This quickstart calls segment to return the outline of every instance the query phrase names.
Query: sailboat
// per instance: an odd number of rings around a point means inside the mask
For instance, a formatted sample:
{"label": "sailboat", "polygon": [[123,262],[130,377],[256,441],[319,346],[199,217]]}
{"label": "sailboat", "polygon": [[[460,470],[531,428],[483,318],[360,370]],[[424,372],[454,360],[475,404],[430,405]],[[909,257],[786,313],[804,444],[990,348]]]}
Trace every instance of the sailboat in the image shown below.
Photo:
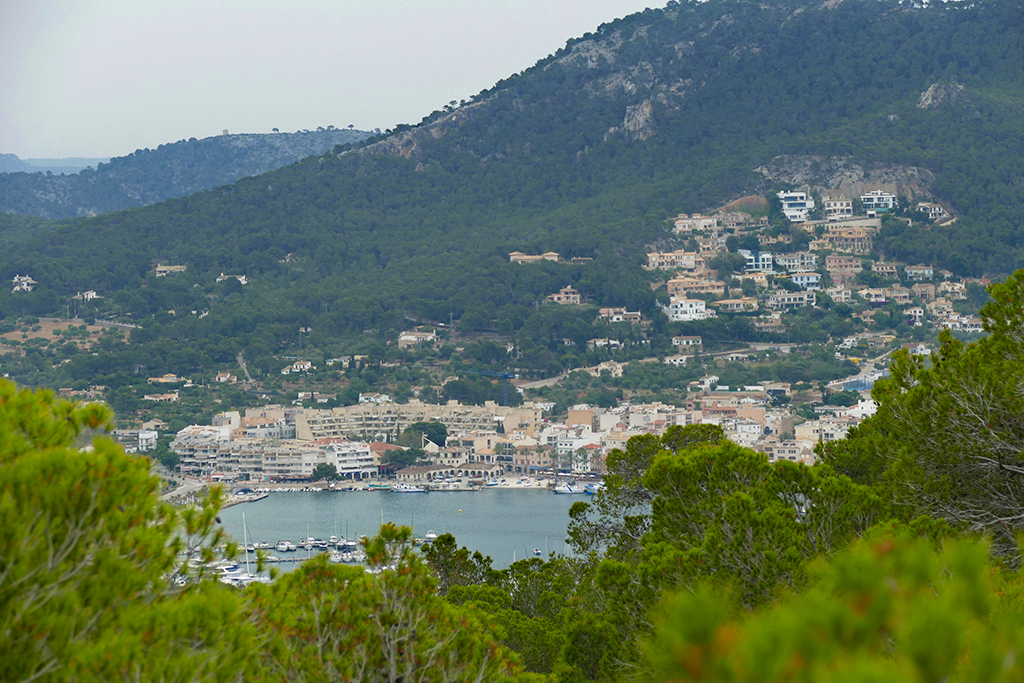
{"label": "sailboat", "polygon": [[[218,578],[223,583],[241,588],[248,586],[251,582],[261,582],[268,583],[270,579],[251,572],[249,555],[246,551],[245,568],[244,574],[239,569],[229,566],[222,567],[221,574]],[[243,545],[248,546],[248,541],[247,526],[244,512],[242,513],[243,533]]]}

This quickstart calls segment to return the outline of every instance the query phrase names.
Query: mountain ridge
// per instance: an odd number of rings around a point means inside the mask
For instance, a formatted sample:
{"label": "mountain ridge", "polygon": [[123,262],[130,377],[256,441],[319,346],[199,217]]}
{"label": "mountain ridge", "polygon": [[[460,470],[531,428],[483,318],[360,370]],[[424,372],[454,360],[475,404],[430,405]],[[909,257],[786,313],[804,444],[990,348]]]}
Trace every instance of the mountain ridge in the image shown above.
{"label": "mountain ridge", "polygon": [[0,213],[14,213],[52,219],[92,216],[122,209],[148,205],[234,182],[242,178],[267,172],[309,156],[323,153],[338,145],[360,140],[371,134],[363,131],[333,128],[292,133],[214,135],[200,140],[194,138],[160,145],[155,149],[143,149],[71,175],[54,176],[40,172],[18,172],[0,173]]}

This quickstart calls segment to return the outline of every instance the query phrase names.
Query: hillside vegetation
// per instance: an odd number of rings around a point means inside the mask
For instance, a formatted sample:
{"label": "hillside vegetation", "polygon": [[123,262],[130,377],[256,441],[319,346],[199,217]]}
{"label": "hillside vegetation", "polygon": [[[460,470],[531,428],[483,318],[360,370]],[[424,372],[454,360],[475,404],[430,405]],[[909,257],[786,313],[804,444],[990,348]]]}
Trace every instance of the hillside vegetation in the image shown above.
{"label": "hillside vegetation", "polygon": [[[771,3],[716,0],[650,10],[603,25],[525,71],[498,83],[461,106],[432,113],[416,126],[405,126],[265,175],[147,208],[79,220],[16,244],[0,268],[0,277],[29,272],[40,284],[32,294],[0,294],[0,316],[41,315],[65,309],[68,295],[93,289],[105,297],[97,313],[141,322],[133,340],[165,346],[146,360],[162,368],[175,347],[178,372],[234,358],[241,349],[252,359],[295,348],[298,327],[309,328],[308,343],[322,345],[375,331],[385,338],[412,322],[461,322],[464,330],[501,330],[535,352],[521,366],[545,371],[558,370],[562,338],[585,338],[595,310],[537,311],[538,300],[570,283],[594,304],[653,313],[656,299],[641,265],[645,246],[667,239],[666,217],[716,206],[736,197],[779,189],[755,171],[781,155],[818,155],[923,169],[936,196],[957,210],[958,222],[936,230],[889,223],[882,233],[879,247],[894,257],[946,267],[959,275],[1007,274],[1021,263],[1022,157],[1024,150],[1024,49],[1018,4],[1005,0],[921,7],[893,2]],[[594,259],[580,264],[510,265],[507,254],[515,250]],[[126,360],[72,359],[77,378],[91,374],[77,364],[125,368]],[[188,265],[185,273],[155,280],[156,263]],[[245,287],[213,282],[222,273],[247,275]]]}
{"label": "hillside vegetation", "polygon": [[193,138],[163,145],[154,150],[143,149],[70,175],[30,172],[0,173],[0,213],[13,213],[48,218],[64,218],[95,215],[127,208],[145,206],[237,181],[244,177],[258,175],[292,163],[308,156],[321,154],[339,144],[362,140],[371,134],[361,131],[332,128],[290,133],[221,135],[198,140]]}

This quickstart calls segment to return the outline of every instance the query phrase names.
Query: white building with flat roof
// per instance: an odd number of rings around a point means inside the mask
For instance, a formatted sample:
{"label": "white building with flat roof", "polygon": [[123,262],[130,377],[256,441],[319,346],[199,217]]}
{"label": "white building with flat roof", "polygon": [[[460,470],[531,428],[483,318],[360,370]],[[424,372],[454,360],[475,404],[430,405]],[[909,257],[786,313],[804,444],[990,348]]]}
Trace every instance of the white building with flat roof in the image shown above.
{"label": "white building with flat roof", "polygon": [[787,218],[792,222],[802,222],[806,220],[809,212],[815,208],[815,202],[805,191],[781,191],[777,193],[782,205],[782,211]]}

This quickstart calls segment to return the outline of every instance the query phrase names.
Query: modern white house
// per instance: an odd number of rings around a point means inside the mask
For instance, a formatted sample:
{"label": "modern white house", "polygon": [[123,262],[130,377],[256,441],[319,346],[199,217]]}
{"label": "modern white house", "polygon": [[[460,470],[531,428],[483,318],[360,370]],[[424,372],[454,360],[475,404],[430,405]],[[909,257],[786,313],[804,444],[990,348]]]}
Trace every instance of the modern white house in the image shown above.
{"label": "modern white house", "polygon": [[807,214],[815,208],[815,202],[805,191],[781,191],[776,193],[782,204],[782,210],[785,216],[792,222],[804,222],[807,218]]}
{"label": "modern white house", "polygon": [[755,272],[774,273],[773,258],[773,253],[765,251],[752,251],[744,249],[738,249],[737,253],[746,259],[746,263],[744,267],[744,272]]}
{"label": "modern white house", "polygon": [[677,298],[673,297],[668,307],[662,307],[671,322],[682,322],[702,320],[717,316],[715,312],[706,310],[706,302],[699,299]]}
{"label": "modern white house", "polygon": [[893,194],[879,190],[875,190],[861,196],[862,207],[865,211],[886,212],[894,209],[898,206],[896,197]]}
{"label": "modern white house", "polygon": [[794,273],[791,277],[791,281],[795,284],[806,290],[819,291],[820,287],[821,274],[816,272],[803,272],[799,273]]}
{"label": "modern white house", "polygon": [[947,213],[941,205],[934,203],[922,202],[917,204],[917,210],[921,211],[927,214],[930,220],[934,221],[943,218],[947,216]]}

